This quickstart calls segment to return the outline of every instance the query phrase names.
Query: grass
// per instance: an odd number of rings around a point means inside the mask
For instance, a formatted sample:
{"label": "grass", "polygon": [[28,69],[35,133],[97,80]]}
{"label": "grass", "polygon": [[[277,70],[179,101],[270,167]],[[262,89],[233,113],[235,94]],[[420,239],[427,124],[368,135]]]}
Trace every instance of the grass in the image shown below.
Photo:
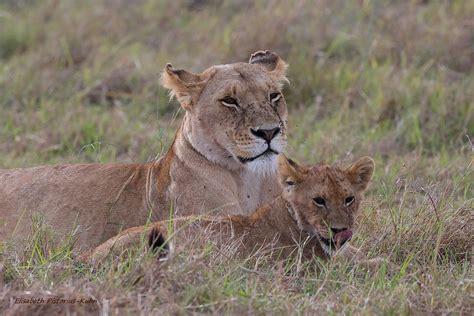
{"label": "grass", "polygon": [[[468,1],[304,1],[151,1],[86,1],[5,1],[0,3],[0,167],[7,168],[70,162],[145,162],[166,151],[183,112],[158,84],[159,73],[166,63],[198,72],[211,65],[246,60],[251,53],[264,48],[278,52],[290,65],[290,84],[285,89],[290,115],[289,154],[298,161],[315,162],[322,160],[344,164],[362,155],[373,155],[377,164],[373,182],[362,210],[354,243],[371,256],[386,256],[393,265],[383,267],[374,274],[355,264],[312,262],[297,269],[265,261],[265,254],[252,259],[224,260],[219,251],[209,248],[180,253],[175,259],[160,263],[136,251],[123,260],[111,260],[99,268],[80,264],[74,257],[70,241],[60,245],[54,244],[54,232],[37,221],[36,233],[28,244],[2,250],[6,286],[0,289],[0,309],[23,313],[86,312],[178,314],[190,313],[315,314],[472,314],[474,309],[472,258],[474,222],[473,189],[474,76],[472,20],[474,5]],[[27,305],[11,304],[12,297],[81,297],[97,299],[97,304]]]}

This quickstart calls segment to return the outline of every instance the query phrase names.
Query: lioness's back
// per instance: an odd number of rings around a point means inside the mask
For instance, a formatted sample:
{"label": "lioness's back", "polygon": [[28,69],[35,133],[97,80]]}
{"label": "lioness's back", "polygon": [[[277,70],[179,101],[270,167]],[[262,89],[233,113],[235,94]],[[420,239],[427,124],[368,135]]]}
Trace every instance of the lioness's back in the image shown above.
{"label": "lioness's back", "polygon": [[[70,164],[66,165],[45,166],[21,169],[0,170],[0,236],[1,240],[17,237],[23,238],[27,236],[31,230],[31,218],[34,213],[42,214],[47,223],[53,227],[55,231],[63,234],[71,231],[79,225],[78,244],[86,244],[92,241],[96,244],[118,232],[121,228],[123,219],[127,218],[127,223],[135,222],[129,218],[131,213],[137,217],[136,224],[144,223],[142,217],[146,218],[146,207],[145,188],[148,171],[153,168],[153,164]],[[81,238],[80,232],[88,229],[87,238]]]}

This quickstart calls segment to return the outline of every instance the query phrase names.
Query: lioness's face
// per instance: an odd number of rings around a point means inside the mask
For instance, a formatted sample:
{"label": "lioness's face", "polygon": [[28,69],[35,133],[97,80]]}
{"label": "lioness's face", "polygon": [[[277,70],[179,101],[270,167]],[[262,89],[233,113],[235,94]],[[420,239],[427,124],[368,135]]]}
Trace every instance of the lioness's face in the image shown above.
{"label": "lioness's face", "polygon": [[300,229],[312,235],[317,237],[324,251],[329,255],[333,255],[335,251],[344,246],[352,237],[354,225],[354,220],[357,215],[363,192],[367,187],[374,170],[374,161],[368,157],[364,157],[345,170],[326,165],[318,165],[310,167],[301,167],[281,156],[279,160],[279,168],[280,179],[283,189],[283,197],[287,201]]}
{"label": "lioness's face", "polygon": [[212,161],[228,166],[239,167],[243,166],[252,170],[265,173],[276,169],[276,157],[286,147],[287,111],[287,106],[281,90],[282,82],[286,80],[285,73],[286,63],[273,53],[266,51],[256,52],[251,57],[249,63],[237,63],[225,65],[214,66],[199,74],[193,74],[183,70],[175,69],[168,63],[162,78],[163,85],[168,88],[186,110],[186,136],[195,149]]}
{"label": "lioness's face", "polygon": [[201,128],[214,136],[214,140],[226,151],[229,158],[256,170],[275,168],[277,155],[284,150],[287,143],[286,131],[287,127],[287,105],[278,83],[269,76],[264,69],[257,65],[242,63],[213,67],[214,74],[205,87],[198,101],[194,115],[199,123]]}

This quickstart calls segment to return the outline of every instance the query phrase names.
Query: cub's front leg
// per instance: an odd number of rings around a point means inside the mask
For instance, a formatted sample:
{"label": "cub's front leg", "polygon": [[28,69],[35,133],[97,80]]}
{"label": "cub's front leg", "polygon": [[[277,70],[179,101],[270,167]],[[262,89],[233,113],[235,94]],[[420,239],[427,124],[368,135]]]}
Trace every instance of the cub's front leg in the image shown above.
{"label": "cub's front leg", "polygon": [[385,263],[389,263],[387,259],[382,257],[377,257],[370,259],[367,258],[366,254],[361,251],[360,249],[355,247],[348,243],[347,245],[338,251],[336,253],[333,258],[335,260],[346,260],[365,267],[372,271],[376,271]]}
{"label": "cub's front leg", "polygon": [[158,222],[152,224],[130,228],[115,236],[109,239],[94,249],[83,254],[78,258],[82,261],[91,262],[89,263],[97,264],[101,262],[109,255],[119,256],[127,249],[133,248],[141,244],[145,245],[145,250],[150,248],[156,250],[159,248],[167,248],[165,237],[166,238],[161,226]]}

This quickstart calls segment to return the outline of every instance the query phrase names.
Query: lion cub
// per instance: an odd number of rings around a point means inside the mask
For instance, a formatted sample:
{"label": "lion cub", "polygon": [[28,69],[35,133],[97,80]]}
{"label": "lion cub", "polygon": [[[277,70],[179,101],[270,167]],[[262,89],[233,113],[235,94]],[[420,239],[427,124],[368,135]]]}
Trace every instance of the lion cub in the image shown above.
{"label": "lion cub", "polygon": [[364,157],[345,169],[323,164],[306,167],[297,164],[283,155],[278,156],[278,174],[283,193],[271,203],[258,209],[251,216],[184,217],[128,229],[103,243],[84,257],[94,262],[98,262],[110,253],[120,254],[125,248],[140,242],[145,234],[148,241],[148,247],[153,249],[168,250],[174,245],[182,244],[196,239],[198,234],[205,232],[206,239],[221,245],[235,245],[234,250],[243,255],[270,245],[272,250],[285,257],[301,248],[305,257],[317,256],[327,258],[341,252],[342,248],[349,248],[348,241],[352,238],[354,221],[365,190],[368,185],[374,170],[374,160],[368,157]]}

